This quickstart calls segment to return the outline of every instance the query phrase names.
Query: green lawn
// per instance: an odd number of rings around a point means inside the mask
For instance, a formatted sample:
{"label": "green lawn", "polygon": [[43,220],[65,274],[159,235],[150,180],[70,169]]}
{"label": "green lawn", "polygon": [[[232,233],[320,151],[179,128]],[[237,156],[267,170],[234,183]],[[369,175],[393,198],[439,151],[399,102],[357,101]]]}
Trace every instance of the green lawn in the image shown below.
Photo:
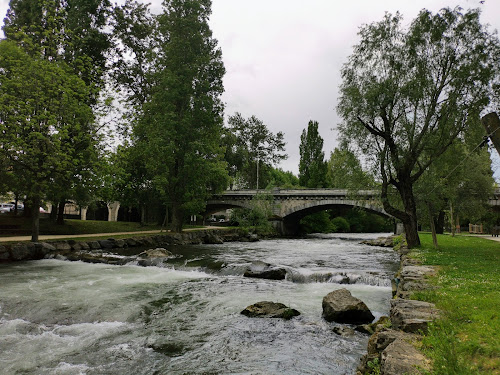
{"label": "green lawn", "polygon": [[[142,226],[136,222],[114,222],[87,220],[86,221],[78,220],[72,220],[66,219],[63,225],[58,225],[45,218],[40,220],[40,234],[57,234],[66,235],[85,234],[102,233],[125,232],[143,231],[152,230],[159,230],[162,228],[158,225],[150,224]],[[10,233],[10,235],[23,234],[30,234],[31,230],[30,220],[22,217],[17,217],[2,215],[0,218],[0,225],[16,225],[18,232],[20,229],[24,233]],[[3,235],[8,235],[8,232]]]}
{"label": "green lawn", "polygon": [[424,264],[439,266],[439,275],[432,280],[439,288],[435,290],[416,294],[416,298],[434,303],[445,312],[445,317],[434,323],[424,340],[424,351],[434,362],[433,374],[447,374],[451,375],[470,374],[500,374],[500,242],[475,237],[442,235],[438,237],[439,249],[433,249],[431,235],[421,234],[422,247],[413,253],[416,257],[421,257]]}

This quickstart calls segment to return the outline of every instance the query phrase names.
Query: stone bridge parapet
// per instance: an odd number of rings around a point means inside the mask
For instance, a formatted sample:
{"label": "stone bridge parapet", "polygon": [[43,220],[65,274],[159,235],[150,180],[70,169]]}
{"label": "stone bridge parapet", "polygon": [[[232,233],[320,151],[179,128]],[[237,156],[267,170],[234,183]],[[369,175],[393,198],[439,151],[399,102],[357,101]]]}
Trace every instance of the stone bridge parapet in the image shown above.
{"label": "stone bridge parapet", "polygon": [[290,234],[295,231],[301,218],[312,213],[341,206],[359,207],[372,212],[388,217],[391,217],[383,209],[380,200],[380,192],[376,190],[364,190],[354,191],[343,189],[275,189],[271,190],[230,190],[226,191],[222,194],[212,197],[207,203],[207,213],[214,212],[218,210],[238,207],[251,209],[254,197],[260,194],[263,196],[267,195],[272,203],[272,216],[271,220],[278,230],[285,234]]}

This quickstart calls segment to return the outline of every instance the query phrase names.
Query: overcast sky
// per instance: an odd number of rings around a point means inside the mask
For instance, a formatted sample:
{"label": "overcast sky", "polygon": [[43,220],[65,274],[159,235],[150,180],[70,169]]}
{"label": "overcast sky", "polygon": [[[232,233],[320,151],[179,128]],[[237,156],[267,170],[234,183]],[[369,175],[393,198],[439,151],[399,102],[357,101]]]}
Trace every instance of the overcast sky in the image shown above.
{"label": "overcast sky", "polygon": [[[394,13],[398,11],[403,15],[405,23],[409,24],[421,9],[426,8],[434,12],[444,7],[482,8],[482,22],[490,24],[490,29],[500,29],[500,0],[486,0],[482,5],[479,0],[316,0],[213,0],[212,15],[210,23],[214,36],[219,42],[227,72],[224,80],[225,92],[222,99],[226,104],[226,117],[239,111],[244,117],[256,116],[264,122],[272,132],[284,131],[289,159],[280,163],[283,169],[298,173],[300,134],[310,120],[318,121],[321,135],[325,140],[324,149],[327,159],[337,143],[337,134],[335,128],[339,121],[335,111],[340,83],[340,70],[358,40],[357,32],[361,25],[381,20],[385,12]],[[161,12],[161,0],[150,0],[152,11],[156,13]],[[0,0],[0,14],[5,16],[8,6],[8,0]]]}

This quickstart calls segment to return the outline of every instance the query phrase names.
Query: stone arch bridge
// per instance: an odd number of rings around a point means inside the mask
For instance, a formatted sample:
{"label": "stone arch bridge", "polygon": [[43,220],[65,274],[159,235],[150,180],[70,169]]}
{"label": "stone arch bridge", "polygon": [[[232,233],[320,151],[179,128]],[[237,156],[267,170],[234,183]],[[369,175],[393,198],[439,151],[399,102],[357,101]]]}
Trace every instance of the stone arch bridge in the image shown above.
{"label": "stone arch bridge", "polygon": [[376,190],[362,190],[354,192],[343,189],[274,189],[269,191],[265,190],[238,190],[226,191],[222,194],[214,196],[207,202],[206,215],[229,208],[253,208],[252,200],[256,195],[261,194],[268,199],[271,205],[272,215],[269,219],[280,234],[291,235],[297,232],[300,220],[307,215],[328,209],[338,208],[342,206],[359,207],[373,213],[386,217],[393,218],[382,207],[380,200],[380,192]]}

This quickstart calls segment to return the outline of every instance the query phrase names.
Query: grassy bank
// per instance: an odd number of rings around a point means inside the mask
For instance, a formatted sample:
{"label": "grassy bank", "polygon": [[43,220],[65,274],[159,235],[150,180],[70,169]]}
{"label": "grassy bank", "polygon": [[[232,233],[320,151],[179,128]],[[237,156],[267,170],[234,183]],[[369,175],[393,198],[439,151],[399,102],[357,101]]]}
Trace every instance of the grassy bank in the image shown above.
{"label": "grassy bank", "polygon": [[452,237],[445,235],[438,237],[439,249],[433,249],[431,235],[421,234],[422,247],[416,252],[416,256],[421,257],[424,264],[439,266],[439,273],[432,281],[439,289],[418,293],[413,297],[434,303],[445,312],[444,318],[434,323],[424,341],[424,353],[435,362],[433,374],[461,375],[476,374],[500,374],[500,242],[479,238],[463,236]]}
{"label": "grassy bank", "polygon": [[[40,234],[69,235],[101,233],[126,232],[157,230],[161,229],[160,225],[149,224],[141,226],[138,222],[116,222],[85,220],[87,221],[66,219],[63,225],[59,225],[51,221],[47,217],[40,220]],[[4,233],[4,235],[31,234],[31,224],[29,219],[22,217],[17,217],[2,215],[0,218],[0,225],[8,225],[17,227],[10,233]]]}

